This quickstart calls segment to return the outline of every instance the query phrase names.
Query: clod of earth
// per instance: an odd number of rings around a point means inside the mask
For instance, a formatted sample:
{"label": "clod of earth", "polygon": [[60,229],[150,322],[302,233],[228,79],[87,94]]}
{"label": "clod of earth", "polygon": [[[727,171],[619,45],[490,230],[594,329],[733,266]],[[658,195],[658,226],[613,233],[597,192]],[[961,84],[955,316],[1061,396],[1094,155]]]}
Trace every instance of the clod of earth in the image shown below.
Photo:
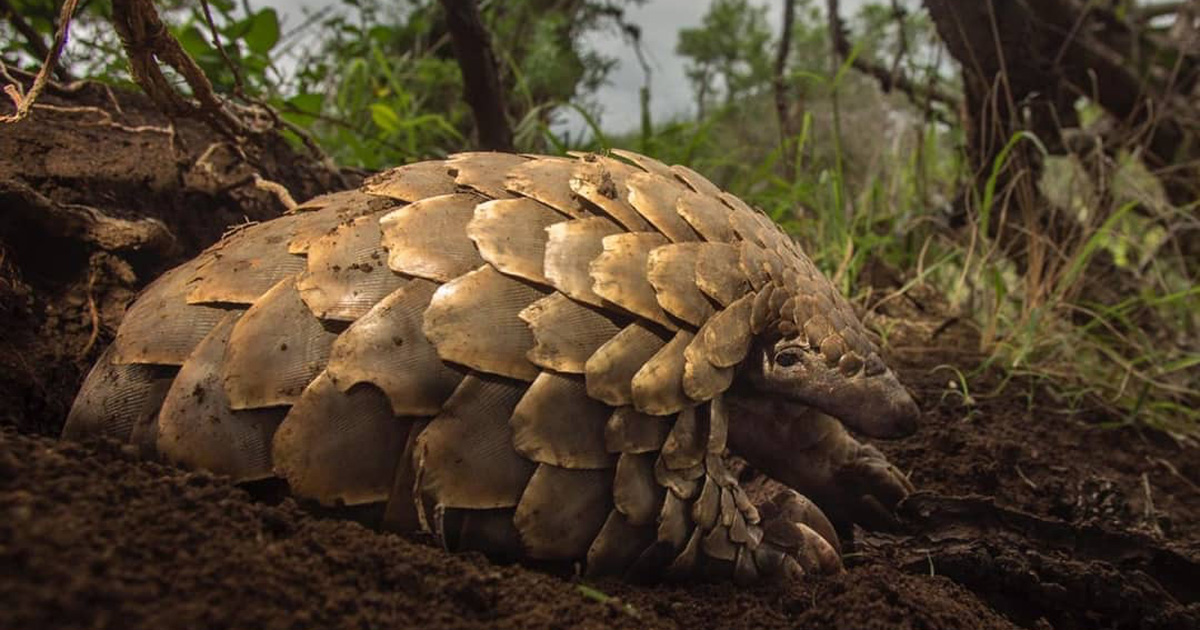
{"label": "clod of earth", "polygon": [[[386,528],[430,531],[448,547],[541,562],[584,563],[587,573],[648,579],[717,576],[744,582],[840,569],[838,528],[885,523],[912,486],[877,450],[852,438],[841,423],[873,437],[897,437],[915,429],[918,407],[881,358],[878,346],[842,296],[777,224],[691,170],[619,151],[619,158],[583,154],[574,159],[475,152],[397,168],[370,179],[362,189],[315,198],[285,217],[243,228],[152,283],[129,309],[114,341],[87,377],[63,430],[64,437],[107,436],[131,443],[144,454],[249,482],[280,477],[300,497],[371,514]],[[756,507],[724,461],[728,450],[793,488]]]}

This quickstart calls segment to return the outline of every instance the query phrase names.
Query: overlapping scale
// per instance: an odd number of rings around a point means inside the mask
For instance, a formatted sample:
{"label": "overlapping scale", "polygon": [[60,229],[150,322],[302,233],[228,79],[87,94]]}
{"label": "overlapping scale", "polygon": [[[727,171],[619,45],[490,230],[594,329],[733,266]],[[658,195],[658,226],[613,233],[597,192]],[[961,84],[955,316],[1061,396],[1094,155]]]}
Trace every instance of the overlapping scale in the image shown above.
{"label": "overlapping scale", "polygon": [[530,381],[538,376],[539,370],[526,356],[535,343],[529,327],[518,317],[521,311],[547,294],[546,290],[502,274],[486,263],[478,269],[467,273],[439,287],[433,296],[424,318],[423,334],[435,345],[442,359],[493,374]]}
{"label": "overlapping scale", "polygon": [[605,217],[590,217],[557,223],[547,228],[547,239],[545,244],[544,269],[545,277],[554,288],[573,299],[599,307],[608,306],[593,289],[593,282],[589,266],[604,250],[604,238],[621,233],[620,227]]}
{"label": "overlapping scale", "polygon": [[140,364],[117,364],[112,361],[113,350],[111,345],[99,358],[85,379],[68,415],[62,435],[66,439],[82,439],[89,436],[110,438],[125,442],[133,441],[136,436],[150,436],[149,447],[153,448],[154,427],[162,402],[166,397],[178,367]]}
{"label": "overlapping scale", "polygon": [[602,346],[613,338],[622,328],[606,311],[574,301],[561,293],[556,292],[531,304],[518,314],[528,325],[534,337],[534,345],[527,354],[530,361],[538,366],[556,371],[580,374],[584,373],[587,360]]}
{"label": "overlapping scale", "polygon": [[639,171],[633,167],[613,159],[588,153],[576,163],[569,183],[572,191],[577,195],[598,208],[629,231],[633,232],[648,231],[654,228],[630,205],[625,192],[628,177]]}
{"label": "overlapping scale", "polygon": [[451,155],[444,164],[458,186],[472,189],[492,199],[505,199],[513,196],[505,187],[505,179],[510,170],[528,161],[529,157],[508,153],[486,152],[467,152]]}
{"label": "overlapping scale", "polygon": [[630,405],[633,401],[632,381],[634,377],[648,360],[664,346],[670,337],[659,331],[639,322],[634,322],[626,327],[598,349],[585,363],[586,386],[589,396],[613,406]]}
{"label": "overlapping scale", "polygon": [[221,371],[232,331],[240,313],[230,313],[201,341],[182,366],[164,400],[158,416],[156,439],[157,450],[166,460],[191,468],[208,470],[228,476],[239,482],[273,477],[271,453],[272,437],[287,411],[287,407],[271,407],[259,409],[232,410],[222,382]]}
{"label": "overlapping scale", "polygon": [[444,508],[490,509],[517,506],[537,465],[517,453],[513,447],[513,432],[508,421],[526,389],[526,383],[484,374],[471,374],[464,379],[436,418],[419,435],[414,450],[416,477],[414,484],[424,512]]}
{"label": "overlapping scale", "polygon": [[570,186],[570,180],[577,161],[571,159],[543,157],[526,162],[508,170],[506,174],[505,187],[508,191],[539,201],[573,218],[584,218],[592,215],[575,196]]}
{"label": "overlapping scale", "polygon": [[314,242],[307,250],[307,270],[298,277],[297,286],[302,298],[318,318],[353,322],[367,312],[371,307],[404,283],[406,279],[392,271],[387,264],[387,253],[381,245],[381,231],[378,215],[369,215],[351,220],[338,226],[330,233]]}
{"label": "overlapping scale", "polygon": [[432,197],[454,193],[457,187],[448,165],[442,161],[426,161],[389,169],[371,177],[364,182],[363,190],[370,194],[408,202],[413,202]]}
{"label": "overlapping scale", "polygon": [[610,407],[588,396],[582,377],[543,371],[530,386],[515,409],[510,421],[514,434],[514,446],[519,453],[535,462],[573,469],[602,469],[614,467],[617,459],[606,449],[604,431],[611,412]]}
{"label": "overlapping scale", "polygon": [[650,173],[636,173],[628,177],[626,185],[629,204],[656,229],[669,240],[676,243],[700,240],[699,236],[677,211],[676,206],[679,198],[687,191],[672,178],[666,178]]}
{"label": "overlapping scale", "polygon": [[188,304],[186,297],[190,290],[189,283],[203,258],[197,258],[168,271],[146,287],[127,310],[109,351],[112,362],[124,364],[133,363],[171,365],[181,365],[205,336],[228,313],[227,309],[199,304]]}
{"label": "overlapping scale", "polygon": [[715,311],[713,304],[697,285],[696,268],[699,257],[706,247],[700,243],[681,243],[661,246],[652,250],[647,259],[646,276],[656,293],[657,302],[666,312],[695,327],[701,326]]}
{"label": "overlapping scale", "polygon": [[611,481],[612,473],[606,470],[575,470],[541,463],[527,485],[513,518],[527,555],[532,558],[550,560],[566,560],[584,558],[612,509]]}
{"label": "overlapping scale", "polygon": [[274,436],[272,454],[275,473],[287,481],[292,491],[303,497],[314,499],[326,505],[381,503],[387,500],[410,424],[404,419],[395,417],[387,400],[377,388],[364,384],[343,393],[323,372],[309,386],[287,414]]}
{"label": "overlapping scale", "polygon": [[287,277],[277,283],[245,312],[233,328],[222,371],[224,386],[232,409],[247,409],[294,404],[308,385],[324,368],[337,333],[329,330],[308,310],[295,286],[295,277]]}
{"label": "overlapping scale", "polygon": [[660,349],[636,372],[631,383],[631,389],[634,406],[642,412],[654,415],[668,415],[681,411],[694,403],[684,392],[683,379],[685,364],[684,351],[694,337],[693,333],[681,330],[664,346]]}
{"label": "overlapping scale", "polygon": [[588,268],[595,294],[633,314],[671,329],[677,327],[657,301],[656,293],[647,276],[647,260],[652,250],[666,243],[666,239],[659,233],[618,233],[603,238],[603,252],[588,263]]}
{"label": "overlapping scale", "polygon": [[315,211],[292,213],[266,222],[236,227],[234,231],[204,253],[189,284],[188,303],[208,303],[252,304],[283,278],[305,271],[306,262],[303,257],[290,254],[286,245],[304,224],[325,225],[329,218],[338,216],[327,208]]}
{"label": "overlapping scale", "polygon": [[547,237],[546,228],[565,219],[562,215],[545,205],[532,199],[521,198],[490,201],[478,204],[475,208],[473,217],[466,227],[466,233],[475,244],[482,259],[493,265],[500,272],[541,284],[549,284],[544,271],[544,263]]}
{"label": "overlapping scale", "polygon": [[465,373],[462,369],[442,361],[435,347],[422,332],[424,314],[438,285],[424,279],[411,279],[408,283],[380,301],[339,336],[333,345],[326,370],[331,380],[344,391],[359,383],[369,383],[380,389],[389,400],[394,414],[398,416],[431,416],[436,414],[461,381]]}
{"label": "overlapping scale", "polygon": [[484,261],[466,232],[466,226],[474,217],[475,205],[484,200],[477,195],[460,193],[426,198],[392,211],[381,218],[382,243],[388,252],[387,264],[394,271],[441,282],[448,282],[481,265]]}

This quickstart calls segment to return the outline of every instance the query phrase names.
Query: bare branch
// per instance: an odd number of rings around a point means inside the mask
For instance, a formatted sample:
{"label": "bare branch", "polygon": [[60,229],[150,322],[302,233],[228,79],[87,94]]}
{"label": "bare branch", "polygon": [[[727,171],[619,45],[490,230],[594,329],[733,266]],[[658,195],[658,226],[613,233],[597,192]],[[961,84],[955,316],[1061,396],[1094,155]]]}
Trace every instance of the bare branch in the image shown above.
{"label": "bare branch", "polygon": [[[41,36],[20,14],[12,5],[9,0],[0,0],[0,14],[5,14],[9,22],[26,40],[36,57],[45,59],[49,56],[50,50],[46,45]],[[61,81],[68,82],[73,80],[72,75],[63,67],[57,65],[54,69],[55,74]]]}
{"label": "bare branch", "polygon": [[[113,23],[121,39],[127,54],[134,79],[165,113],[205,119],[219,132],[230,137],[246,136],[247,129],[243,123],[227,111],[220,99],[215,94],[211,83],[203,71],[187,53],[162,21],[151,0],[113,0]],[[158,64],[160,61],[180,73],[190,88],[196,103],[177,92]]]}
{"label": "bare branch", "polygon": [[38,97],[48,83],[50,73],[54,71],[66,42],[71,21],[77,5],[78,0],[66,0],[61,9],[59,19],[59,26],[52,46],[47,52],[42,67],[37,74],[28,93],[23,93],[19,83],[11,83],[5,86],[4,90],[13,102],[16,111],[10,115],[0,116],[0,123],[15,123],[27,117]]}
{"label": "bare branch", "polygon": [[[941,88],[931,81],[927,84],[918,84],[898,67],[888,68],[859,55],[853,57],[852,66],[858,71],[873,77],[878,81],[885,93],[897,88],[918,104],[937,103],[952,111],[957,111],[960,106],[959,99]],[[848,37],[845,25],[840,16],[838,0],[827,0],[827,8],[833,47],[837,56],[843,60],[850,59],[853,52],[853,46]],[[944,122],[949,122],[942,111],[930,109],[932,114]]]}

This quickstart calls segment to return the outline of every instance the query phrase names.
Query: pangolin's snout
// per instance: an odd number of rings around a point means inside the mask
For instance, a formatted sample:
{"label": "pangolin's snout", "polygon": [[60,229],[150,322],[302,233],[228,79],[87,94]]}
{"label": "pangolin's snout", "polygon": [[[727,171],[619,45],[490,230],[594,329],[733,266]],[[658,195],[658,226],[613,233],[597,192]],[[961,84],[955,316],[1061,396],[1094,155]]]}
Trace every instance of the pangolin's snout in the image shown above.
{"label": "pangolin's snout", "polygon": [[867,436],[879,438],[898,438],[910,435],[916,431],[920,415],[920,409],[912,397],[889,369],[883,374],[849,381],[834,389],[818,406],[828,414],[838,418],[848,427]]}

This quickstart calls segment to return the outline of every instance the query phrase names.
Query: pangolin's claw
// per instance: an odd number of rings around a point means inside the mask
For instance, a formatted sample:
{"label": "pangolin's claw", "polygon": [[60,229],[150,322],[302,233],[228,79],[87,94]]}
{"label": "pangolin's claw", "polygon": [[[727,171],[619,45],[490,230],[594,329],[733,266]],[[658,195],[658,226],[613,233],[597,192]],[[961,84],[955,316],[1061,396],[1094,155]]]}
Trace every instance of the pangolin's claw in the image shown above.
{"label": "pangolin's claw", "polygon": [[785,579],[796,579],[807,573],[827,574],[840,572],[843,568],[839,550],[840,544],[832,526],[822,511],[809,499],[792,490],[787,490],[778,494],[769,502],[759,507],[760,511],[764,516],[762,544],[753,553],[761,575]]}
{"label": "pangolin's claw", "polygon": [[897,505],[914,490],[914,486],[900,470],[890,463],[878,449],[870,445],[859,445],[856,453],[836,474],[839,487],[845,488],[849,499],[843,507],[849,519],[867,528],[880,529],[894,528],[897,524],[894,514]]}

